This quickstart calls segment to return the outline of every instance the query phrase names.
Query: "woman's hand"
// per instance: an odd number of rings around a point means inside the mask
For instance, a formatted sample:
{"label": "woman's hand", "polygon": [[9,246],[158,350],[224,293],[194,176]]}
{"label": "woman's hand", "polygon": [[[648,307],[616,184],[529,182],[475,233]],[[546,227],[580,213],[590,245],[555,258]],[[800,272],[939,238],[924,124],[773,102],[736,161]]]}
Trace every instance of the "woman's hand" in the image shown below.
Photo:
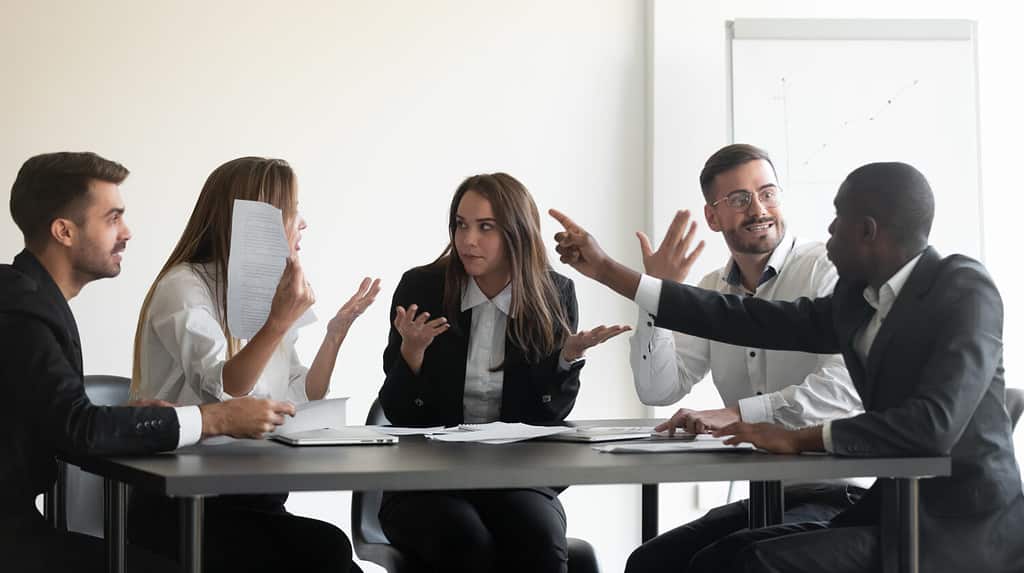
{"label": "woman's hand", "polygon": [[578,332],[568,337],[562,349],[562,358],[567,362],[571,362],[582,357],[587,349],[602,343],[618,335],[631,330],[630,326],[617,325],[611,326],[602,325],[592,329]]}
{"label": "woman's hand", "polygon": [[448,330],[449,326],[446,317],[440,317],[429,321],[430,313],[422,312],[417,316],[418,305],[414,304],[407,309],[401,306],[396,306],[396,316],[393,324],[402,337],[401,353],[410,368],[415,374],[419,373],[426,348],[432,343],[435,337]]}
{"label": "woman's hand", "polygon": [[328,323],[327,332],[329,336],[344,337],[353,323],[374,301],[380,290],[380,279],[371,279],[367,276],[361,282],[355,294],[345,303]]}
{"label": "woman's hand", "polygon": [[293,254],[288,260],[272,301],[267,326],[273,327],[278,334],[283,334],[313,305],[316,299],[312,289],[305,277],[301,264],[297,256]]}

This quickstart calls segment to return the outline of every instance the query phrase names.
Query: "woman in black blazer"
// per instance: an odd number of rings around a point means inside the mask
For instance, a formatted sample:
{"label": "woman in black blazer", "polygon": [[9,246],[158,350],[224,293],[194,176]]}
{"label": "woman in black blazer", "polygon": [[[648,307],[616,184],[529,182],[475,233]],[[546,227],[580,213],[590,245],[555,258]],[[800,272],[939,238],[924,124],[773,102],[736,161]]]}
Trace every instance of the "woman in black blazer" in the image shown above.
{"label": "woman in black blazer", "polygon": [[[629,329],[617,325],[576,333],[578,313],[573,281],[550,270],[540,230],[539,211],[525,187],[506,173],[472,176],[457,189],[449,213],[450,245],[436,262],[407,271],[397,287],[393,301],[389,342],[384,354],[385,381],[378,396],[389,421],[396,425],[430,426],[499,421],[557,425],[570,413],[576,399],[584,350]],[[389,540],[422,568],[433,571],[565,573],[567,566],[566,517],[553,488],[532,489],[385,493],[379,519]]]}

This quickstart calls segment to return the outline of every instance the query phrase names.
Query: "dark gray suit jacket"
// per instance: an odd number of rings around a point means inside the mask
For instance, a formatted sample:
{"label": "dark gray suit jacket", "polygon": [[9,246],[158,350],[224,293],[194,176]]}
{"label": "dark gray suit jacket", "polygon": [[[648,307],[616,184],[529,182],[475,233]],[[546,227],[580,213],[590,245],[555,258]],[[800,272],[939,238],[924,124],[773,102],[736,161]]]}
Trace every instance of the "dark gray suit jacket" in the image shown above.
{"label": "dark gray suit jacket", "polygon": [[[1024,571],[1024,501],[1019,470],[1014,457],[1010,421],[1005,409],[1002,358],[1003,308],[999,293],[982,264],[957,254],[944,259],[928,247],[886,317],[864,365],[852,348],[855,335],[875,313],[863,298],[864,284],[840,279],[832,296],[785,302],[730,296],[664,281],[656,321],[657,326],[738,345],[829,354],[841,352],[867,412],[832,423],[832,444],[837,455],[869,456],[948,455],[952,457],[952,476],[922,480],[920,490],[921,571],[937,572],[988,571]],[[877,483],[863,500],[834,520],[833,525],[877,525],[880,521],[881,488]]]}

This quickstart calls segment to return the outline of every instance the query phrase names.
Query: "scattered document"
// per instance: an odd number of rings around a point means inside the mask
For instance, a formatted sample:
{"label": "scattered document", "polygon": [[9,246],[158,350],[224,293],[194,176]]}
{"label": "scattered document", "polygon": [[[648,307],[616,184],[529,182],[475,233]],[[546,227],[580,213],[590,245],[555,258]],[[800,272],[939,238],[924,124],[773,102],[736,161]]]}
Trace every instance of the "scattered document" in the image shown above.
{"label": "scattered document", "polygon": [[593,446],[594,450],[606,453],[666,453],[689,452],[740,451],[755,451],[754,445],[749,444],[727,445],[723,442],[728,438],[716,438],[709,435],[701,435],[691,440],[660,440],[656,442],[636,442]]}
{"label": "scattered document", "polygon": [[349,398],[336,398],[311,401],[296,406],[296,413],[294,417],[285,416],[285,423],[277,427],[274,433],[282,435],[287,435],[314,430],[333,428],[342,428],[346,426],[346,403]]}
{"label": "scattered document", "polygon": [[442,433],[446,431],[445,426],[423,427],[406,427],[382,425],[372,425],[367,427],[380,432],[394,436],[430,435],[431,434]]}
{"label": "scattered document", "polygon": [[[227,317],[229,330],[237,339],[251,339],[264,325],[269,315],[273,298],[286,265],[290,250],[285,233],[281,210],[267,203],[257,201],[235,200],[232,213],[231,245],[228,268]],[[300,327],[315,321],[315,316],[310,309],[293,326]]]}
{"label": "scattered document", "polygon": [[561,433],[575,431],[573,427],[559,426],[537,426],[521,423],[494,422],[486,424],[464,424],[454,428],[448,429],[443,433],[433,434],[426,436],[434,440],[446,442],[472,442],[490,444],[504,444],[549,436]]}

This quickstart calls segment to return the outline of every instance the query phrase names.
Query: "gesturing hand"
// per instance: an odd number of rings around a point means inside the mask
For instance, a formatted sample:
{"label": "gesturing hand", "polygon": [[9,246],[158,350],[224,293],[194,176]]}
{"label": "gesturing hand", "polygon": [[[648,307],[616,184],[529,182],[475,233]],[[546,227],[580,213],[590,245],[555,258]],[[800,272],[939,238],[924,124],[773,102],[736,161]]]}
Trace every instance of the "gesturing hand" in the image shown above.
{"label": "gesturing hand", "polygon": [[433,341],[435,337],[447,330],[450,326],[445,317],[440,317],[430,321],[430,312],[422,312],[417,316],[418,305],[414,304],[407,309],[401,306],[396,306],[396,314],[393,325],[402,337],[401,353],[410,368],[414,373],[418,374],[421,367],[425,350]]}
{"label": "gesturing hand", "polygon": [[328,323],[327,329],[329,334],[340,335],[345,334],[354,322],[374,301],[380,290],[380,279],[371,279],[367,276],[361,282],[355,294],[345,303]]}
{"label": "gesturing hand", "polygon": [[609,326],[602,325],[593,329],[578,332],[568,337],[562,349],[562,356],[565,361],[570,362],[582,357],[587,349],[591,348],[632,329],[630,326],[617,325]]}
{"label": "gesturing hand", "polygon": [[[637,232],[637,236],[640,242],[645,272],[652,277],[682,283],[686,278],[692,266],[705,247],[704,241],[700,241],[692,252],[687,252],[695,236],[697,226],[696,222],[690,222],[690,211],[677,211],[661,243],[656,251],[652,250],[650,240],[644,232]],[[687,231],[687,222],[689,226]]]}
{"label": "gesturing hand", "polygon": [[568,264],[584,275],[600,281],[600,275],[609,261],[608,256],[599,245],[596,239],[566,215],[552,208],[548,213],[563,226],[564,230],[555,234],[554,238],[557,243],[556,251],[560,256],[561,262]]}

